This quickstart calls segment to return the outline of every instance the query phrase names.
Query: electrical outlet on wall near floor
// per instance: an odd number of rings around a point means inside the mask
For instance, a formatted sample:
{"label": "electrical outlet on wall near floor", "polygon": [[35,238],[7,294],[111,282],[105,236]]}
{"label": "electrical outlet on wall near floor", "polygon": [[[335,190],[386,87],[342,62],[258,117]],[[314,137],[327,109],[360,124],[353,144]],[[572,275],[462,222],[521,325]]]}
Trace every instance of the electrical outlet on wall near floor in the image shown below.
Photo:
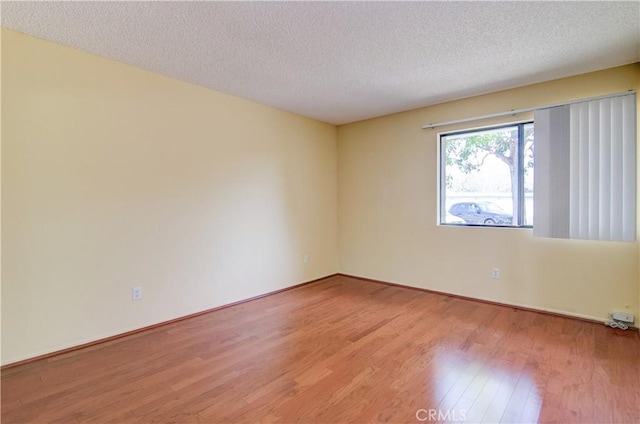
{"label": "electrical outlet on wall near floor", "polygon": [[495,279],[499,279],[500,277],[500,270],[501,269],[493,267],[495,268],[492,268],[492,278]]}
{"label": "electrical outlet on wall near floor", "polygon": [[142,288],[140,287],[136,287],[132,288],[132,299],[133,301],[137,301],[142,299]]}
{"label": "electrical outlet on wall near floor", "polygon": [[308,254],[304,254],[303,257],[303,263],[306,264],[307,264],[309,260],[309,256]]}

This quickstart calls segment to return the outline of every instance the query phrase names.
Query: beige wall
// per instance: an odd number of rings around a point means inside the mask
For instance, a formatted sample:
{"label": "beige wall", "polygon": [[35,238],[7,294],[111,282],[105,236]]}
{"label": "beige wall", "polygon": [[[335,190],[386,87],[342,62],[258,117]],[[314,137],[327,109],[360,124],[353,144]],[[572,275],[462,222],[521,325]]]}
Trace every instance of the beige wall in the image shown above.
{"label": "beige wall", "polygon": [[[337,269],[337,236],[336,127],[158,75],[3,29],[2,37],[2,364],[9,363],[175,318],[335,273]],[[144,300],[131,302],[131,287],[143,286]],[[303,253],[309,254],[309,264],[302,264]]]}
{"label": "beige wall", "polygon": [[[640,65],[637,64],[447,103],[342,126],[338,130],[339,232],[340,272],[477,298],[555,311],[588,318],[603,319],[614,309],[632,312],[639,316],[639,243],[619,243],[533,238],[529,229],[474,228],[437,226],[437,132],[518,120],[524,116],[500,118],[428,130],[420,129],[426,124],[537,106],[639,88]],[[500,267],[501,277],[498,281],[491,278],[491,267]]]}

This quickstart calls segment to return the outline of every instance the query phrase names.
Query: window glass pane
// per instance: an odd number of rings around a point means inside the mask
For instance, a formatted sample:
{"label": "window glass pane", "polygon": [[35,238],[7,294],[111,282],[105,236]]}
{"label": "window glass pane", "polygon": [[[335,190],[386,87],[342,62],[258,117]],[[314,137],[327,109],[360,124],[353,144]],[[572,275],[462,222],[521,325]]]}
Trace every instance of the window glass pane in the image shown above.
{"label": "window glass pane", "polygon": [[441,222],[448,223],[457,218],[468,225],[494,225],[507,226],[518,225],[517,209],[519,201],[518,150],[518,125],[502,128],[456,134],[445,135],[441,137],[442,166],[441,211]]}
{"label": "window glass pane", "polygon": [[533,204],[534,200],[533,196],[534,166],[534,123],[524,124],[524,161],[523,165],[524,179],[524,215],[523,213],[524,220],[523,225],[528,226],[533,226]]}

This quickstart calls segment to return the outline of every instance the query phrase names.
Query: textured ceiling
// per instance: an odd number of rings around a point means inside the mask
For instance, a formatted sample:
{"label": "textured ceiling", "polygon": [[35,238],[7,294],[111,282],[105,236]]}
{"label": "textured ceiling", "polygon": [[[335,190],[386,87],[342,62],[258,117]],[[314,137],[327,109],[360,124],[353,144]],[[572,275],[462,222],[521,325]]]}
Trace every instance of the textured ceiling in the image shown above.
{"label": "textured ceiling", "polygon": [[250,2],[3,2],[1,6],[2,26],[162,74],[334,124],[342,124],[445,101],[640,61],[640,2]]}

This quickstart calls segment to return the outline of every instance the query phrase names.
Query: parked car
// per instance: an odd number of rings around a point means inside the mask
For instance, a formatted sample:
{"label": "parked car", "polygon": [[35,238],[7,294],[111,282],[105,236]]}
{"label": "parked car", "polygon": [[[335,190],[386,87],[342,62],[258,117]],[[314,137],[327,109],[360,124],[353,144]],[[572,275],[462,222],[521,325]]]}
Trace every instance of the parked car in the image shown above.
{"label": "parked car", "polygon": [[468,224],[498,225],[511,225],[514,217],[495,204],[488,202],[460,202],[452,205],[449,210],[450,214],[463,219]]}
{"label": "parked car", "polygon": [[449,213],[446,213],[444,221],[444,223],[449,224],[465,224],[466,222],[461,218],[453,215]]}

